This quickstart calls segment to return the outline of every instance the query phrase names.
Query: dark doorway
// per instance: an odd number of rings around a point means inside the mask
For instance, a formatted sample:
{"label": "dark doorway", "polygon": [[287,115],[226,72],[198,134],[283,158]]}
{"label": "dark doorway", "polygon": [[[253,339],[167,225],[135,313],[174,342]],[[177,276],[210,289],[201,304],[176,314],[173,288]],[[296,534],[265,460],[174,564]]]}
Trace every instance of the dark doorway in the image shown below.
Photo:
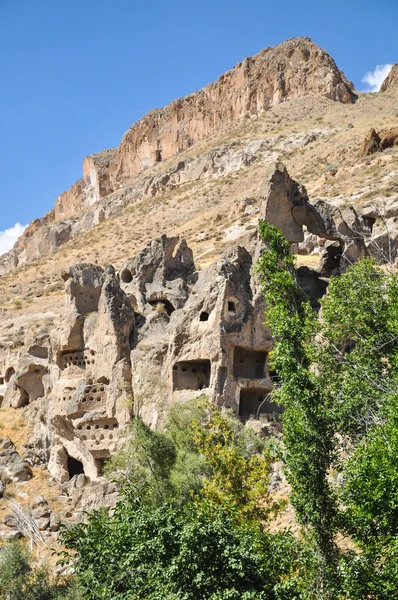
{"label": "dark doorway", "polygon": [[72,457],[68,456],[67,462],[67,466],[70,479],[76,475],[83,474],[84,474],[84,470],[82,462],[81,462],[76,459]]}
{"label": "dark doorway", "polygon": [[251,417],[256,418],[260,415],[265,414],[275,414],[277,415],[283,412],[283,407],[271,401],[267,398],[268,394],[265,390],[254,388],[243,388],[240,393],[239,416],[247,418]]}
{"label": "dark doorway", "polygon": [[234,352],[234,376],[242,378],[255,379],[266,378],[266,366],[267,352],[263,351],[253,350],[241,347],[235,347]]}

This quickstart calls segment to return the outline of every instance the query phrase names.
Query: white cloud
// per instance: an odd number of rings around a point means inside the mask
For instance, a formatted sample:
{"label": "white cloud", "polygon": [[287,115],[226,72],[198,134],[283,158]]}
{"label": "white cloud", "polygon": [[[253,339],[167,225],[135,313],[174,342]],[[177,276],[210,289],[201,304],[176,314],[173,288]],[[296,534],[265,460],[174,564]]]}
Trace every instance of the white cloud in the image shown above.
{"label": "white cloud", "polygon": [[12,227],[0,232],[0,256],[5,253],[12,248],[17,240],[23,232],[25,230],[26,226],[19,224],[21,223],[17,223]]}
{"label": "white cloud", "polygon": [[370,92],[378,92],[383,82],[390,72],[393,65],[391,64],[385,64],[383,65],[377,65],[374,71],[370,71],[365,74],[361,81],[361,82],[366,83],[369,87],[363,91]]}

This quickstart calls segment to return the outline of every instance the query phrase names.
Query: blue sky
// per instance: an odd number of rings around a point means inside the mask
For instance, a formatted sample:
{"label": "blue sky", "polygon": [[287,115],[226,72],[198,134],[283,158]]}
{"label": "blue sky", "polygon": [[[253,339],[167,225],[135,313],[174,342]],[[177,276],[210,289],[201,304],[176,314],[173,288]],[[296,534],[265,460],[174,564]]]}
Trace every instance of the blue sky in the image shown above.
{"label": "blue sky", "polygon": [[18,222],[25,224],[52,208],[55,198],[81,176],[81,163],[84,156],[118,144],[124,132],[147,111],[203,87],[246,56],[295,36],[309,36],[332,55],[338,65],[360,90],[369,87],[360,80],[378,65],[398,62],[398,0],[300,0],[279,2],[266,0],[203,0],[197,1],[163,0],[0,0],[0,179],[0,245],[2,232]]}

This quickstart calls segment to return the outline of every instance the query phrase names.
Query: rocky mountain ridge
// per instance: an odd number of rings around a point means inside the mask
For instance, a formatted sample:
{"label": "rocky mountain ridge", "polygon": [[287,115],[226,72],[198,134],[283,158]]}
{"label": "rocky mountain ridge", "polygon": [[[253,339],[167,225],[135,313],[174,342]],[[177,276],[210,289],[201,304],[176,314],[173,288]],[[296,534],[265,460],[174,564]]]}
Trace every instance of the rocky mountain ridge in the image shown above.
{"label": "rocky mountain ridge", "polygon": [[[272,48],[266,48],[254,57],[249,57],[221,76],[218,81],[184,98],[179,99],[164,108],[151,111],[128,130],[124,136],[119,147],[86,157],[83,162],[83,177],[56,199],[54,209],[41,218],[33,221],[18,241],[14,249],[0,260],[0,274],[25,262],[43,255],[69,240],[73,235],[73,223],[60,227],[59,223],[71,218],[90,208],[104,198],[112,198],[113,194],[130,187],[134,179],[146,170],[190,148],[201,140],[235,121],[256,118],[273,106],[295,98],[318,95],[343,103],[353,103],[357,98],[352,85],[345,77],[328,54],[308,38],[294,38]],[[98,217],[91,220],[88,216],[84,221],[83,229],[98,222]]]}

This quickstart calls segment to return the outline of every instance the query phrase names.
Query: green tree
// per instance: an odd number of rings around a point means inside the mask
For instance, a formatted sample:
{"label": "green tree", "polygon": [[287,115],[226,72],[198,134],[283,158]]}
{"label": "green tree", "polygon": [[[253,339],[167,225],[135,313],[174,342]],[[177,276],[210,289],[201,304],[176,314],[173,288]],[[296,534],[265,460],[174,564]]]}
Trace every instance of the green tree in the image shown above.
{"label": "green tree", "polygon": [[[267,245],[258,267],[267,306],[267,324],[271,326],[275,340],[272,362],[282,381],[273,397],[285,407],[283,419],[283,457],[292,490],[291,499],[306,536],[311,578],[306,580],[304,598],[395,598],[398,581],[396,567],[397,477],[398,473],[397,426],[398,279],[394,272],[387,272],[368,259],[359,261],[339,277],[332,278],[319,314],[313,311],[295,280],[294,260],[281,233],[267,223],[260,223],[260,234]],[[335,544],[337,532],[350,535],[362,552],[341,552]],[[332,472],[339,473],[340,486],[333,483]]]}

